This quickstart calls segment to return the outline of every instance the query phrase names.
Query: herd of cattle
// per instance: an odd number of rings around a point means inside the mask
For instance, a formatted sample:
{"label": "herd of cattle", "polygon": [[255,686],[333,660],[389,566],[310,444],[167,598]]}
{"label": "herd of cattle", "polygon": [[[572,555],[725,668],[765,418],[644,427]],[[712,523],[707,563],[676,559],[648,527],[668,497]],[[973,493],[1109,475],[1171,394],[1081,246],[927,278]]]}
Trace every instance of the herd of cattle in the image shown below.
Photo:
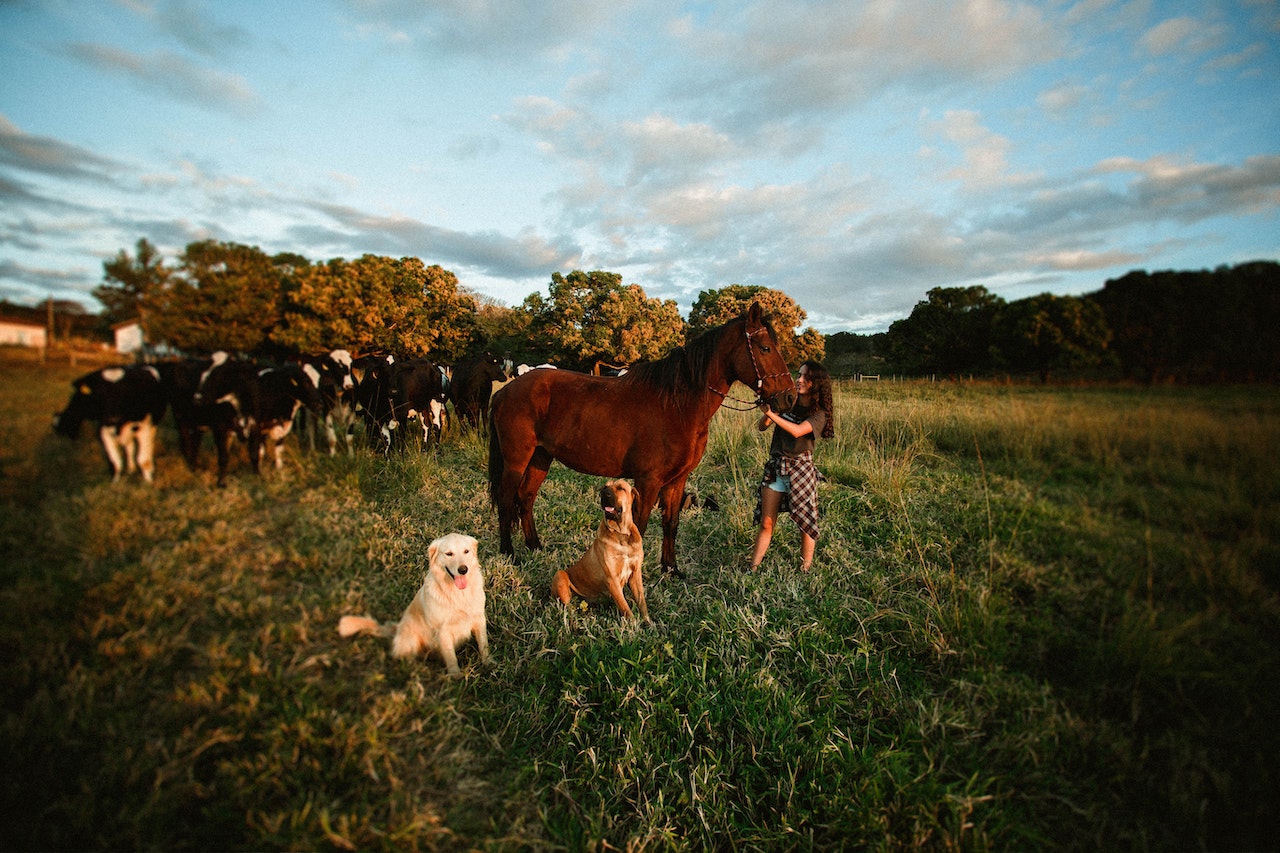
{"label": "herd of cattle", "polygon": [[55,416],[54,431],[75,439],[85,421],[95,425],[116,479],[139,470],[147,482],[153,481],[155,436],[166,412],[171,410],[186,464],[195,470],[203,433],[212,434],[217,454],[217,485],[225,485],[233,439],[246,442],[250,466],[256,472],[269,449],[277,469],[282,465],[283,444],[297,417],[314,448],[317,434],[322,432],[329,453],[334,455],[342,442],[351,453],[361,423],[370,446],[383,452],[415,442],[429,443],[441,434],[449,402],[459,420],[475,428],[484,423],[494,382],[503,382],[515,372],[510,364],[488,354],[448,367],[423,358],[384,356],[353,357],[344,349],[317,356],[305,356],[284,364],[264,364],[218,352],[207,358],[189,358],[102,368],[75,379],[67,408]]}

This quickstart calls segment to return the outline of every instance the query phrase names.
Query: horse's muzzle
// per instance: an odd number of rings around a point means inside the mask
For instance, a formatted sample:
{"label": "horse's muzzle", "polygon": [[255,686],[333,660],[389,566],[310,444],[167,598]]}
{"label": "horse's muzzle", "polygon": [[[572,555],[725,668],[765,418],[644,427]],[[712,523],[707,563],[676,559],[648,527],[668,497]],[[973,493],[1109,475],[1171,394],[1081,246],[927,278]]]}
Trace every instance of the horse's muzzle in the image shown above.
{"label": "horse's muzzle", "polygon": [[775,412],[781,413],[785,413],[791,410],[798,400],[798,394],[794,389],[789,389],[775,395],[766,401]]}

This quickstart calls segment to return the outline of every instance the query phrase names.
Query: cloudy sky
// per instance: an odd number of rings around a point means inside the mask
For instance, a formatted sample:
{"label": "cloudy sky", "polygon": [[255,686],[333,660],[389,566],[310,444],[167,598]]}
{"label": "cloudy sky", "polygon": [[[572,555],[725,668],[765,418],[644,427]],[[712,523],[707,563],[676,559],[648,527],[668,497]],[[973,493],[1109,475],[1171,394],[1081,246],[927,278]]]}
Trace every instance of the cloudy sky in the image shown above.
{"label": "cloudy sky", "polygon": [[298,253],[315,260],[371,254],[418,257],[456,272],[464,286],[513,306],[547,286],[554,271],[608,269],[687,310],[701,291],[737,283],[769,286],[793,296],[819,331],[883,331],[934,287],[979,284],[1004,297],[1089,292],[1132,269],[1200,269],[1280,256],[1280,4],[1274,0],[1071,0],[1036,2],[912,0],[711,0],[290,0],[0,0],[0,297],[31,305],[52,295],[100,308],[87,294],[102,281],[102,262],[145,237],[172,259],[189,242],[209,238]]}

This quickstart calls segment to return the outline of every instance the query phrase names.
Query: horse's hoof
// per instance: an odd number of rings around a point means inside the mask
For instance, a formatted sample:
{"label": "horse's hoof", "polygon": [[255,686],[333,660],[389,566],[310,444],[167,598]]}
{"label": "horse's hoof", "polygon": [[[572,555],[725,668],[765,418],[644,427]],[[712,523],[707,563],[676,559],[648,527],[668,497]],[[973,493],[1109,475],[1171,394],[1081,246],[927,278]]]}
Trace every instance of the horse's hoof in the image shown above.
{"label": "horse's hoof", "polygon": [[662,567],[664,574],[669,575],[681,580],[688,580],[688,574],[683,570],[673,565],[672,566],[664,565]]}

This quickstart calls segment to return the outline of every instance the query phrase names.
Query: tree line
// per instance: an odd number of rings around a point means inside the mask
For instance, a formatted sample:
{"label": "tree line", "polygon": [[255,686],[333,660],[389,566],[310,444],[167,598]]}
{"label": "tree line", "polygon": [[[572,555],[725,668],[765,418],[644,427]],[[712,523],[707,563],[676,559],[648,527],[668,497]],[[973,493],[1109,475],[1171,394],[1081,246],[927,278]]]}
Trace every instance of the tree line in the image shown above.
{"label": "tree line", "polygon": [[546,294],[530,293],[519,306],[508,307],[462,286],[454,273],[411,257],[397,259],[373,255],[316,262],[294,253],[268,255],[255,247],[215,241],[193,242],[170,263],[145,238],[104,263],[104,281],[92,294],[104,305],[104,323],[139,318],[148,340],[193,353],[227,348],[268,358],[338,348],[425,356],[447,364],[485,350],[530,363],[550,362],[587,371],[600,363],[622,366],[660,357],[691,338],[740,314],[755,299],[770,312],[788,363],[824,358],[835,375],[866,373],[940,377],[1030,375],[1045,381],[1060,376],[1163,382],[1280,380],[1280,263],[1260,261],[1199,271],[1130,272],[1083,296],[1038,295],[1009,302],[980,286],[934,288],[885,333],[824,335],[803,326],[808,314],[789,296],[775,289],[737,284],[700,293],[686,321],[674,301],[649,298],[642,287],[607,271],[553,273]]}
{"label": "tree line", "polygon": [[1275,381],[1280,378],[1280,263],[1256,261],[1209,271],[1134,271],[1106,281],[1102,290],[1076,297],[1043,294],[1009,302],[979,286],[931,289],[906,318],[893,323],[887,333],[867,336],[842,333],[826,337],[829,361],[856,366],[857,372],[939,377],[1033,375],[1046,382],[1054,376],[1157,382]]}
{"label": "tree line", "polygon": [[508,307],[461,286],[454,273],[411,257],[397,259],[372,255],[314,263],[295,253],[268,255],[255,247],[215,241],[192,242],[171,264],[144,237],[132,254],[125,249],[104,263],[104,282],[92,292],[103,305],[107,324],[138,318],[148,341],[189,353],[225,349],[270,358],[342,348],[358,353],[395,353],[450,363],[483,351],[508,354],[515,360],[589,370],[599,363],[621,366],[662,357],[687,340],[742,313],[755,300],[770,312],[785,357],[792,363],[823,356],[823,335],[803,325],[807,314],[785,293],[757,286],[733,285],[700,294],[686,322],[674,301],[650,298],[638,284],[624,284],[620,274],[603,271],[553,273],[547,295],[532,293],[518,307]]}

